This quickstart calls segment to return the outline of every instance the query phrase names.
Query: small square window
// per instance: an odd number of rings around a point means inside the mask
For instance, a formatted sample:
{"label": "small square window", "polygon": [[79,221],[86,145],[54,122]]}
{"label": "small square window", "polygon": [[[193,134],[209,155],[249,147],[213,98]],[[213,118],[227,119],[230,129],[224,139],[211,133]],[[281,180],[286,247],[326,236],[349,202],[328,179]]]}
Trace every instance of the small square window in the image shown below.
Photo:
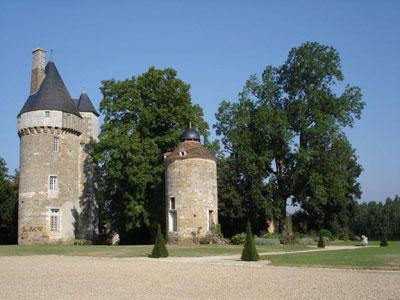
{"label": "small square window", "polygon": [[49,191],[52,192],[56,192],[58,190],[57,185],[57,176],[50,176],[49,179]]}
{"label": "small square window", "polygon": [[50,111],[45,111],[45,117],[50,117]]}

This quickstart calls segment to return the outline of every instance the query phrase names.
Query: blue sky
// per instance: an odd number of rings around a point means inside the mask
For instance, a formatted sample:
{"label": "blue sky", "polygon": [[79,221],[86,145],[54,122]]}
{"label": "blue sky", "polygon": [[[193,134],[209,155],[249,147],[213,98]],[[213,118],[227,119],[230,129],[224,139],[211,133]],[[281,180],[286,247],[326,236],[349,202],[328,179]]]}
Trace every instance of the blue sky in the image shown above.
{"label": "blue sky", "polygon": [[0,98],[1,111],[0,126],[0,156],[5,158],[11,170],[18,167],[19,141],[16,130],[16,116],[24,103],[29,93],[31,50],[38,47],[54,50],[54,60],[72,96],[77,98],[84,87],[97,108],[101,98],[99,87],[102,79],[122,79],[143,73],[151,66],[161,68],[172,67],[178,71],[178,77],[191,84],[192,100],[203,107],[206,119],[210,125],[214,124],[218,104],[223,100],[235,100],[249,75],[255,73],[260,74],[266,65],[278,65],[283,63],[290,49],[306,41],[315,41],[335,47],[340,53],[345,82],[362,88],[366,105],[362,118],[352,129],[346,131],[352,144],[357,150],[364,171],[360,179],[363,191],[362,201],[381,200],[400,192],[400,1],[173,1],[0,1]]}

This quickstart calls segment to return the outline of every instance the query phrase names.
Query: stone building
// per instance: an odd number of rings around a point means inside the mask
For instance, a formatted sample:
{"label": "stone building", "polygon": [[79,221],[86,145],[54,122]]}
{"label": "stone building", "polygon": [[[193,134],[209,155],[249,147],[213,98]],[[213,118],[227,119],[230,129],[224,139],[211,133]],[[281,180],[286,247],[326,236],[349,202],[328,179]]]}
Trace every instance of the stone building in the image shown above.
{"label": "stone building", "polygon": [[192,241],[194,237],[201,237],[213,232],[218,221],[217,171],[215,158],[208,152],[200,142],[200,137],[196,130],[189,128],[181,135],[181,142],[173,152],[169,152],[164,155],[166,170],[165,182],[166,190],[165,198],[166,202],[166,225],[169,242]]}
{"label": "stone building", "polygon": [[45,65],[46,50],[36,48],[33,52],[30,95],[18,115],[18,134],[20,138],[20,172],[19,193],[18,244],[28,244],[67,241],[79,238],[93,239],[97,229],[97,208],[94,196],[93,167],[91,161],[89,141],[97,139],[98,114],[86,93],[82,93],[79,99],[72,99],[54,63],[50,61]]}

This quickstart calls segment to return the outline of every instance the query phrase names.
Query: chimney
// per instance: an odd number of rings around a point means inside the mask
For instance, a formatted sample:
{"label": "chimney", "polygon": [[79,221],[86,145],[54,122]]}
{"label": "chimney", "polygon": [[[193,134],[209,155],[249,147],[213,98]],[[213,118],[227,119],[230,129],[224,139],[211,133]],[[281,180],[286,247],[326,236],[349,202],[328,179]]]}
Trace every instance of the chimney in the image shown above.
{"label": "chimney", "polygon": [[42,82],[45,76],[45,61],[46,51],[43,49],[39,48],[32,50],[32,61],[31,82],[31,88],[30,93],[31,95],[36,93],[39,89]]}

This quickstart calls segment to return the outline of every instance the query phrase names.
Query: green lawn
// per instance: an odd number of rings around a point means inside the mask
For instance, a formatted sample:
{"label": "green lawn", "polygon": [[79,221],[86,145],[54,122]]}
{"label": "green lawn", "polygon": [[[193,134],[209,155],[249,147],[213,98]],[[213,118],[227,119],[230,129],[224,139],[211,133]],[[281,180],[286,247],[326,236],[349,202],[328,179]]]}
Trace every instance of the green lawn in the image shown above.
{"label": "green lawn", "polygon": [[[271,260],[273,265],[288,266],[329,267],[350,268],[375,269],[400,269],[400,241],[390,241],[388,247],[376,247],[366,248],[360,247],[360,249],[317,252],[290,254],[285,254],[273,256],[263,255],[262,259]],[[333,243],[330,245],[355,245],[350,243],[345,242],[343,243]],[[369,244],[372,245],[379,245],[379,243],[375,241]]]}
{"label": "green lawn", "polygon": [[[0,245],[0,256],[47,255],[89,256],[110,257],[134,257],[147,256],[151,253],[152,245],[113,246],[93,245],[78,246],[70,245],[26,245],[22,246],[16,245]],[[240,254],[243,248],[243,245],[228,245],[224,246],[212,245],[184,246],[167,245],[170,256],[180,257],[199,256],[226,255]],[[276,251],[286,252],[298,250],[312,249],[312,247],[297,245],[288,246],[283,245],[279,246],[261,246],[257,247],[259,252],[278,252]]]}

